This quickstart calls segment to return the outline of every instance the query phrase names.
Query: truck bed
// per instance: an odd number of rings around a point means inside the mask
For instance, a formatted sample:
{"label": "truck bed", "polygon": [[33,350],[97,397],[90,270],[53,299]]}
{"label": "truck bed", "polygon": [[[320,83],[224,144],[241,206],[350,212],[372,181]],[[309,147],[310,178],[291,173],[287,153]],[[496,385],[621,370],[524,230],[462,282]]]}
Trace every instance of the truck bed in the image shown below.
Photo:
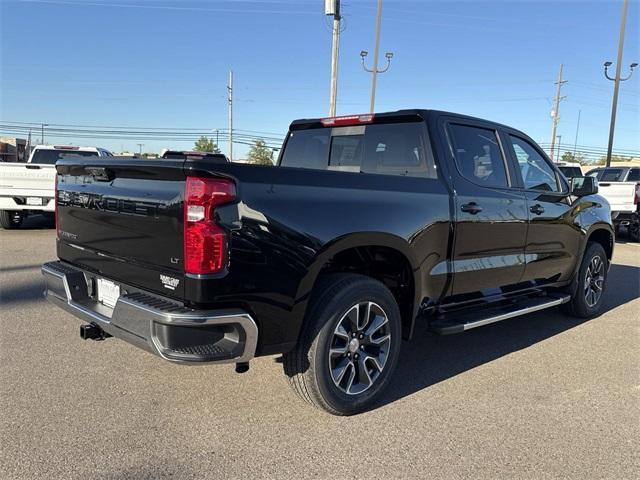
{"label": "truck bed", "polygon": [[[434,275],[429,280],[429,296],[440,297],[447,281],[447,268],[443,268],[450,231],[450,208],[448,191],[442,183],[414,177],[389,177],[356,173],[201,161],[161,160],[156,161],[113,157],[65,160],[56,165],[59,173],[58,258],[106,278],[175,299],[199,308],[240,307],[259,313],[256,317],[273,324],[260,340],[268,344],[276,338],[294,341],[295,328],[289,328],[293,317],[299,322],[299,311],[314,285],[306,280],[318,272],[308,270],[326,255],[328,260],[342,237],[359,238],[361,244],[384,243],[396,246]],[[215,209],[216,217],[229,236],[229,262],[222,272],[210,275],[185,274],[183,262],[183,214],[184,186],[188,175],[231,179],[236,185],[236,201]],[[425,258],[417,258],[409,247],[412,243],[425,253]]]}

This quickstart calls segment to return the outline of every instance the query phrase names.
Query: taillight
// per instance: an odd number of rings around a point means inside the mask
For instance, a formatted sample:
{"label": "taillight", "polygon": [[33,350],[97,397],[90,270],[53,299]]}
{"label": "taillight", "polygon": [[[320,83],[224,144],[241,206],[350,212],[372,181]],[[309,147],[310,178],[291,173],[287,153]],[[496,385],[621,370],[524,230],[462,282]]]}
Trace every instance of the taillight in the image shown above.
{"label": "taillight", "polygon": [[215,207],[235,200],[235,184],[230,180],[215,178],[187,177],[185,187],[184,210],[184,268],[186,273],[197,274],[206,274],[218,272],[224,268],[228,259],[228,244],[226,231],[215,222]]}
{"label": "taillight", "polygon": [[369,124],[373,122],[375,115],[373,114],[363,114],[359,115],[355,115],[336,117],[332,117],[324,118],[320,120],[322,125],[326,127],[350,126],[352,125]]}

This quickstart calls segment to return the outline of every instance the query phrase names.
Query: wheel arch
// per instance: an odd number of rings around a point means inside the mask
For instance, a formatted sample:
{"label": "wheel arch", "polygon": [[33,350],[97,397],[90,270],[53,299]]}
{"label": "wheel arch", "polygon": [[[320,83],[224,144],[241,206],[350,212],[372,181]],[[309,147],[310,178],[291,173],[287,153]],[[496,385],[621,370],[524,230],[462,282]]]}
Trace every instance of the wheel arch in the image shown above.
{"label": "wheel arch", "polygon": [[589,242],[595,242],[601,244],[610,263],[612,259],[615,240],[615,235],[610,225],[595,224],[589,231],[586,236],[585,244],[583,250],[583,255],[586,247]]}
{"label": "wheel arch", "polygon": [[304,319],[308,302],[316,284],[324,274],[340,272],[360,273],[375,278],[389,287],[395,298],[401,311],[403,338],[409,339],[412,335],[420,300],[419,295],[422,290],[418,264],[408,242],[402,238],[395,235],[376,232],[362,232],[338,238],[328,243],[318,252],[313,263],[299,284],[296,303],[297,317]]}

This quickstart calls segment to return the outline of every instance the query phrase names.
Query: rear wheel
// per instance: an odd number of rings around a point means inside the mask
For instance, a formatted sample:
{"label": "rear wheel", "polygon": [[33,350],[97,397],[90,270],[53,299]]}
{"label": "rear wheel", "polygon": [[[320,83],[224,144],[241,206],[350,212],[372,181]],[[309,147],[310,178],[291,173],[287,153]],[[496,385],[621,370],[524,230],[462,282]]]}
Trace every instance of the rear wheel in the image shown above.
{"label": "rear wheel", "polygon": [[22,223],[24,216],[21,212],[17,211],[0,210],[0,225],[4,229],[14,229],[19,228]]}
{"label": "rear wheel", "polygon": [[398,306],[391,292],[380,282],[369,277],[353,274],[333,274],[321,280],[310,303],[299,343],[294,350],[284,355],[284,368],[293,389],[300,397],[315,406],[335,415],[350,415],[366,410],[376,402],[386,386],[396,365],[401,342],[401,324]]}
{"label": "rear wheel", "polygon": [[574,281],[574,286],[575,290],[569,302],[563,306],[566,313],[577,317],[588,318],[599,314],[602,308],[604,293],[608,271],[609,261],[603,248],[599,243],[593,242],[588,242],[577,277]]}

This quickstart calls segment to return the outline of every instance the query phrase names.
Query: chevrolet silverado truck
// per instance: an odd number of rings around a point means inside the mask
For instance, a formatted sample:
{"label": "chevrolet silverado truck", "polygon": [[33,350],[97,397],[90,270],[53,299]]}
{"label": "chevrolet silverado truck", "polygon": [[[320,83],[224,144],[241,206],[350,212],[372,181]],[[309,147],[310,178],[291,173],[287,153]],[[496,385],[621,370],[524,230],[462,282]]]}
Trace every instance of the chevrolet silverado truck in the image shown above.
{"label": "chevrolet silverado truck", "polygon": [[57,260],[43,265],[47,299],[81,320],[82,339],[119,338],[169,361],[196,364],[236,363],[236,370],[245,372],[252,357],[282,355],[284,371],[296,393],[313,405],[340,416],[372,409],[391,380],[403,340],[411,340],[418,321],[437,334],[452,334],[559,305],[570,315],[588,318],[600,313],[615,240],[608,203],[597,195],[597,179],[581,177],[568,182],[534,141],[516,129],[476,118],[430,110],[403,110],[398,112],[293,121],[275,167],[217,162],[205,159],[147,160],[117,158],[63,159],[57,163]]}
{"label": "chevrolet silverado truck", "polygon": [[617,233],[622,227],[626,227],[630,239],[635,242],[640,242],[640,207],[639,203],[640,191],[640,167],[603,167],[591,170],[585,175],[597,178],[599,183],[599,194],[609,202],[612,213],[612,219]]}
{"label": "chevrolet silverado truck", "polygon": [[49,215],[54,215],[55,164],[57,160],[71,155],[84,157],[91,156],[111,156],[110,152],[102,148],[69,146],[38,145],[34,147],[27,163],[0,163],[0,226],[5,229],[14,229],[19,227],[28,215],[43,213]]}

